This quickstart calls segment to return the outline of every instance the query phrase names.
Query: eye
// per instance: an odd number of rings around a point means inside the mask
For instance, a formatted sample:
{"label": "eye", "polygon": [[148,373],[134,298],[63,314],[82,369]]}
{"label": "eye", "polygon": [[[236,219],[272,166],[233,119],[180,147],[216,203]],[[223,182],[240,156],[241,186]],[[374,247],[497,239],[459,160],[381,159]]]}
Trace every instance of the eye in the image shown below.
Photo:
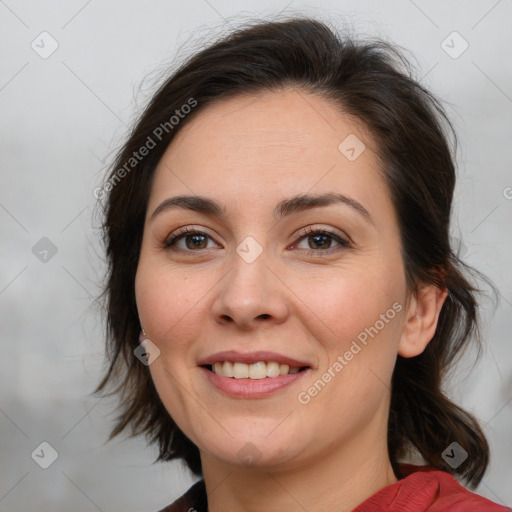
{"label": "eye", "polygon": [[[311,252],[329,252],[350,247],[350,243],[338,234],[334,232],[324,229],[316,229],[309,227],[299,233],[299,240],[292,247]],[[301,244],[307,244],[307,247],[301,246]],[[334,242],[338,245],[333,247],[333,243]]]}
{"label": "eye", "polygon": [[[335,251],[350,247],[350,243],[337,233],[324,229],[316,229],[309,227],[300,232],[298,241],[292,247],[312,253],[323,253]],[[187,252],[198,252],[218,246],[208,234],[191,227],[186,227],[171,235],[164,243],[164,248],[172,248],[176,250]],[[216,245],[208,246],[209,239]],[[306,245],[301,247],[301,244]]]}
{"label": "eye", "polygon": [[208,244],[208,239],[213,240],[209,235],[193,228],[183,228],[173,235],[170,236],[166,241],[164,245],[165,248],[175,247],[177,250],[188,251],[193,251],[209,249]]}

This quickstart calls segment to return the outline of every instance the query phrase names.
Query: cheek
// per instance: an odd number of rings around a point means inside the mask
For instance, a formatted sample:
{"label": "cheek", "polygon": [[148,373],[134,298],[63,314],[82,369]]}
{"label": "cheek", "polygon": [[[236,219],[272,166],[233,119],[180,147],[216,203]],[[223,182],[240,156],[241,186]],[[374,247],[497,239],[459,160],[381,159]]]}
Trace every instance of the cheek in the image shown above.
{"label": "cheek", "polygon": [[187,273],[168,268],[160,262],[154,262],[149,258],[140,260],[135,283],[137,306],[141,320],[149,337],[163,351],[178,351],[184,347],[185,341],[191,339],[195,332],[200,332],[202,323],[197,317],[201,310],[201,304],[205,299],[212,285],[204,279],[194,278]]}
{"label": "cheek", "polygon": [[297,295],[307,298],[307,305],[313,313],[310,328],[322,352],[319,371],[314,380],[324,377],[329,383],[329,391],[322,394],[326,400],[336,397],[337,403],[356,404],[362,400],[367,404],[377,403],[387,391],[395,364],[403,317],[404,285],[398,272],[391,273],[384,263],[371,266],[363,266],[356,270],[341,270],[319,279],[302,280]]}
{"label": "cheek", "polygon": [[[398,287],[375,282],[375,276],[366,273],[347,275],[335,282],[325,282],[322,286],[309,288],[308,302],[316,306],[315,313],[321,321],[317,320],[312,331],[322,352],[319,369],[303,388],[303,392],[311,397],[312,408],[320,414],[328,407],[336,404],[331,417],[361,416],[362,420],[369,421],[372,414],[383,405],[389,393],[391,380],[396,358],[404,308]],[[308,400],[308,396],[301,395],[303,399]]]}
{"label": "cheek", "polygon": [[[355,338],[366,329],[372,326],[397,302],[401,303],[403,299],[403,288],[399,275],[391,275],[383,265],[369,266],[361,265],[356,269],[335,269],[321,276],[314,276],[309,279],[297,279],[295,290],[298,296],[306,299],[304,302],[318,320],[318,326],[324,330],[326,335],[319,338],[326,340],[333,349],[337,347],[343,349],[344,342]],[[388,316],[392,316],[392,321],[386,322],[386,331],[392,331],[396,335],[396,310],[392,310],[385,320],[389,320]],[[395,324],[393,329],[388,328],[392,323]],[[381,320],[377,327],[381,327]]]}
{"label": "cheek", "polygon": [[204,299],[213,284],[169,268],[160,261],[156,261],[150,257],[141,257],[135,281],[136,298],[138,311],[148,337],[160,349],[160,355],[149,367],[153,382],[168,412],[181,429],[187,433],[194,429],[190,426],[191,417],[198,421],[198,413],[194,409],[195,401],[191,401],[192,379],[195,368],[194,352],[190,350],[194,340],[199,338],[204,326]]}

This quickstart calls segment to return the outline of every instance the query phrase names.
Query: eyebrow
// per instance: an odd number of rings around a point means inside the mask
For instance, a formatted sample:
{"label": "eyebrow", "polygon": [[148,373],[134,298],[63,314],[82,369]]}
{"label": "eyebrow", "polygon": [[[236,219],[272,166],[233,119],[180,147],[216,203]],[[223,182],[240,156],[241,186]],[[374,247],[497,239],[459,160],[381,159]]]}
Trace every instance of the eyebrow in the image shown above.
{"label": "eyebrow", "polygon": [[[320,207],[336,204],[341,204],[349,206],[356,211],[369,222],[373,224],[373,221],[369,212],[363,205],[354,199],[342,194],[336,193],[327,193],[319,195],[302,194],[280,201],[274,209],[274,216],[280,219],[290,215]],[[181,195],[166,199],[155,209],[151,215],[150,220],[152,220],[161,213],[177,207],[190,210],[222,219],[225,218],[225,207],[217,201],[203,196],[193,196]]]}

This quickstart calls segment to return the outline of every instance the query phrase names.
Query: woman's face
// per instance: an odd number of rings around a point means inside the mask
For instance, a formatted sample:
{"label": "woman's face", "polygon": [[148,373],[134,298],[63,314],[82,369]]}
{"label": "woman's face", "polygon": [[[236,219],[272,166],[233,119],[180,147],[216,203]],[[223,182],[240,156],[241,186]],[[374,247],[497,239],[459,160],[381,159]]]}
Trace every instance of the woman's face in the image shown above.
{"label": "woman's face", "polygon": [[[342,451],[353,456],[371,456],[373,448],[386,440],[391,377],[404,325],[407,294],[397,221],[387,188],[381,176],[373,142],[362,126],[320,97],[290,89],[222,100],[204,109],[180,131],[157,166],[151,191],[136,282],[137,307],[147,336],[161,352],[148,368],[166,409],[184,433],[200,448],[203,457],[229,463],[283,467],[313,462],[317,458]],[[171,204],[170,198],[190,195],[215,204],[215,209],[198,200]],[[328,194],[332,201],[313,201]]]}

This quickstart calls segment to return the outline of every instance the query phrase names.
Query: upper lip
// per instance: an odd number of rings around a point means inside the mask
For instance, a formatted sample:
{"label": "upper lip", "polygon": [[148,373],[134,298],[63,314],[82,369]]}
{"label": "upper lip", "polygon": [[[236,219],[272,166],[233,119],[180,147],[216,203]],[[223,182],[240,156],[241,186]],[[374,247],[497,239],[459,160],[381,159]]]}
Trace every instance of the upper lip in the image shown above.
{"label": "upper lip", "polygon": [[280,364],[286,364],[292,368],[311,367],[309,363],[292,358],[278,353],[267,351],[260,351],[248,353],[241,353],[234,351],[223,351],[205,357],[198,362],[198,366],[212,365],[217,362],[222,362],[226,361],[233,362],[238,362],[248,364],[252,364],[263,361],[264,362],[276,362]]}

